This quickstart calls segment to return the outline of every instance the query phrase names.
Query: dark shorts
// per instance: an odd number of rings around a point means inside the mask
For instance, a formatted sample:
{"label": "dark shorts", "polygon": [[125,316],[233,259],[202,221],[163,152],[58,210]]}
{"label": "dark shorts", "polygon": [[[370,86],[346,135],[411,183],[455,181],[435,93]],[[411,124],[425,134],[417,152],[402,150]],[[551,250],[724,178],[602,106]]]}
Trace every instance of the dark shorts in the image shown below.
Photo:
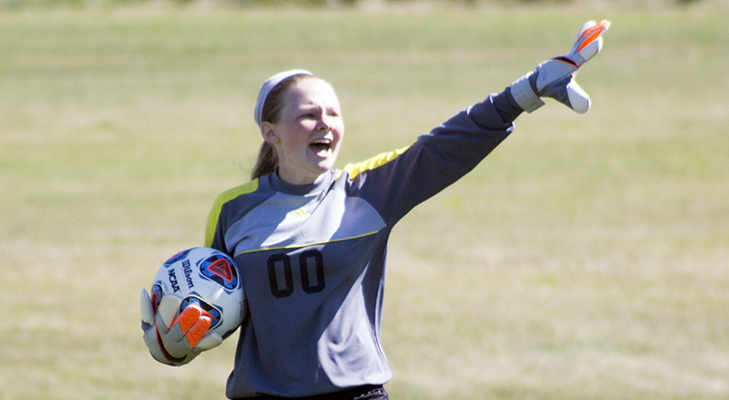
{"label": "dark shorts", "polygon": [[282,400],[286,399],[291,400],[389,400],[388,395],[382,385],[365,385],[337,392],[326,394],[312,396],[292,398],[288,398],[266,395],[258,397],[249,398],[255,400]]}

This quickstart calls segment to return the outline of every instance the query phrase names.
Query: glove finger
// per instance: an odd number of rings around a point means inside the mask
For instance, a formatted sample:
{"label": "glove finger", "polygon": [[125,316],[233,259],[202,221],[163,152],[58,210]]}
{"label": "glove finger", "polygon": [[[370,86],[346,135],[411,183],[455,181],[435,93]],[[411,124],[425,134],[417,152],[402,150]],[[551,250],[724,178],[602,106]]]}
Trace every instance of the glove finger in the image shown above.
{"label": "glove finger", "polygon": [[[163,318],[164,318],[159,312],[157,315],[157,326],[165,344],[168,349],[172,346],[183,340],[191,329],[199,322],[202,314],[200,308],[193,306],[188,306],[168,327]],[[188,350],[193,346],[187,346]]]}
{"label": "glove finger", "polygon": [[209,350],[221,344],[223,340],[221,336],[214,332],[208,332],[198,341],[193,350],[199,352]]}
{"label": "glove finger", "polygon": [[576,44],[580,42],[581,39],[585,36],[584,33],[589,29],[597,25],[596,21],[592,20],[585,22],[578,32],[576,36]]}
{"label": "glove finger", "polygon": [[[200,308],[195,305],[190,305],[183,310],[180,314],[173,322],[173,326],[179,326],[181,331],[185,336],[188,335],[189,331],[198,324],[200,320],[203,316],[203,312]],[[210,320],[208,317],[208,321]]]}
{"label": "glove finger", "polygon": [[203,337],[208,331],[211,326],[211,318],[208,316],[201,316],[198,320],[196,324],[189,329],[185,336],[188,343],[191,348],[194,348]]}
{"label": "glove finger", "polygon": [[587,93],[579,86],[575,80],[572,80],[568,85],[567,83],[566,89],[569,101],[569,106],[576,112],[580,114],[584,114],[589,110],[590,106],[590,99]]}
{"label": "glove finger", "polygon": [[[157,315],[161,317],[166,332],[166,328],[171,326],[177,315],[182,299],[174,294],[169,294],[162,297],[157,309]],[[159,322],[158,325],[159,328]]]}
{"label": "glove finger", "polygon": [[143,323],[150,325],[154,325],[154,310],[151,299],[146,289],[142,289],[140,296],[140,300],[141,318]]}
{"label": "glove finger", "polygon": [[178,296],[172,295],[165,295],[160,302],[155,317],[155,321],[159,339],[159,345],[167,358],[176,362],[183,360],[189,350],[189,348],[184,340],[184,334],[179,324],[173,323],[177,321],[176,316],[181,300]]}
{"label": "glove finger", "polygon": [[598,39],[608,30],[610,26],[610,22],[607,20],[603,20],[595,24],[593,20],[585,24],[582,29],[578,36],[578,41],[582,39],[582,43],[578,46],[577,51],[578,53],[583,48],[587,46],[594,41]]}
{"label": "glove finger", "polygon": [[[160,335],[164,346],[168,353],[174,357],[185,357],[209,329],[211,325],[211,319],[208,315],[203,315],[203,311],[195,305],[190,305],[182,311],[169,328],[165,331],[160,330]],[[164,321],[159,322],[164,324]]]}
{"label": "glove finger", "polygon": [[577,53],[579,48],[583,42],[584,38],[583,33],[588,29],[596,25],[596,22],[591,20],[587,22],[582,26],[577,35],[574,43],[572,48],[568,54],[571,56]]}
{"label": "glove finger", "polygon": [[578,35],[575,43],[569,55],[578,65],[581,65],[596,55],[602,49],[602,36],[609,28],[611,22],[604,20],[599,23],[595,23],[594,21],[589,21],[583,26]]}
{"label": "glove finger", "polygon": [[157,319],[158,324],[157,328],[160,341],[160,344],[171,358],[180,359],[184,358],[188,354],[190,347],[185,338],[185,336],[181,329],[179,324],[172,325],[168,330],[159,324],[163,324],[162,318],[158,314]]}

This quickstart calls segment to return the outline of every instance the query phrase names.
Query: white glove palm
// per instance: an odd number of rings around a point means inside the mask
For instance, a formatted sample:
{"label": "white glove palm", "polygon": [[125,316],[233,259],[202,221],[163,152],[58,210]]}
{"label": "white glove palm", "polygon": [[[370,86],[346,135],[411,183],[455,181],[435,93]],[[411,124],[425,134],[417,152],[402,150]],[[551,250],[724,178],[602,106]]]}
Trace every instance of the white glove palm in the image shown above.
{"label": "white glove palm", "polygon": [[143,289],[140,298],[140,305],[142,317],[142,328],[144,332],[144,341],[154,359],[164,364],[178,366],[188,363],[203,351],[216,347],[222,343],[222,338],[218,333],[208,332],[211,325],[211,316],[193,303],[177,314],[183,299],[173,294],[166,295],[158,302],[151,300],[147,290]]}
{"label": "white glove palm", "polygon": [[527,74],[511,85],[511,93],[517,103],[526,111],[531,113],[545,104],[539,97],[550,97],[564,104],[580,114],[587,112],[590,106],[589,96],[585,93],[573,79],[580,67],[598,53],[602,47],[602,35],[610,26],[610,21],[604,20],[599,23],[592,21],[585,23],[578,33],[576,41],[571,51],[566,55],[548,60],[538,65],[534,71]]}

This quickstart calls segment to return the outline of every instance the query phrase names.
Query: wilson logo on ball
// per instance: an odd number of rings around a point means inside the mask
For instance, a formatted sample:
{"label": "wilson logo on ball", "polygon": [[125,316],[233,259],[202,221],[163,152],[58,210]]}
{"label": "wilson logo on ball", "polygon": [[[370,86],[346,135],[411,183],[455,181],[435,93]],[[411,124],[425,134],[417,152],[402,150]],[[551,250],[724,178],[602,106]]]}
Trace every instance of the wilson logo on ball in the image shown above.
{"label": "wilson logo on ball", "polygon": [[202,276],[216,282],[228,290],[232,290],[239,286],[239,280],[235,269],[226,258],[215,255],[201,261],[199,265],[199,269]]}

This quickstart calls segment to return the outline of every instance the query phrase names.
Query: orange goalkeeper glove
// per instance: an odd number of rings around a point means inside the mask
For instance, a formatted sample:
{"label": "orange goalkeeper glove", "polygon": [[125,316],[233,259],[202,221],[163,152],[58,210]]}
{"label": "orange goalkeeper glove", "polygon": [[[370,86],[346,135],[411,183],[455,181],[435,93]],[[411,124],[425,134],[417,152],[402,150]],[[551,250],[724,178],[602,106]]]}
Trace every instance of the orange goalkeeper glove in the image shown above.
{"label": "orange goalkeeper glove", "polygon": [[222,343],[222,338],[218,333],[208,332],[212,319],[209,314],[193,303],[180,311],[181,298],[175,295],[169,294],[162,297],[159,301],[151,299],[147,291],[143,288],[140,299],[140,305],[142,317],[142,328],[144,332],[144,341],[154,359],[164,364],[178,366],[188,363],[203,351],[216,347]]}
{"label": "orange goalkeeper glove", "polygon": [[545,104],[539,97],[547,97],[552,98],[566,105],[576,112],[582,114],[588,111],[590,106],[590,98],[580,87],[574,79],[577,72],[582,65],[596,55],[602,49],[602,34],[608,30],[610,21],[604,20],[599,23],[592,21],[585,23],[579,32],[575,43],[571,51],[566,55],[548,60],[538,65],[534,71],[525,75],[510,86],[512,95],[517,103],[526,111],[530,113]]}

